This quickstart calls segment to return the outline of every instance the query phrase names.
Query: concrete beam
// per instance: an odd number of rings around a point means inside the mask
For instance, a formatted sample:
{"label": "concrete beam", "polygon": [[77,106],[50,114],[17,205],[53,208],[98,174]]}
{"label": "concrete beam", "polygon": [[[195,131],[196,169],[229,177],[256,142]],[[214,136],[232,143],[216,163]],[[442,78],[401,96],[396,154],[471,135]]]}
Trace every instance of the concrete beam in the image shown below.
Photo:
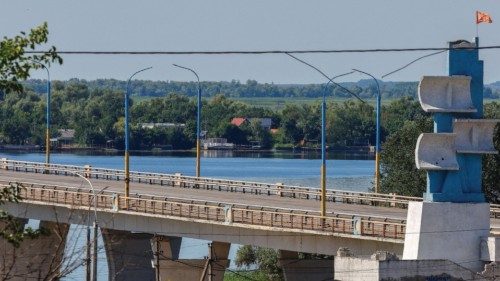
{"label": "concrete beam", "polygon": [[[151,214],[140,214],[132,212],[113,212],[109,210],[97,209],[101,228],[147,233],[154,233],[166,236],[185,237],[213,241],[217,241],[235,244],[250,245],[308,253],[314,253],[330,255],[335,255],[339,247],[349,247],[354,254],[361,255],[369,255],[378,250],[382,250],[402,254],[404,241],[392,239],[363,236],[344,235],[335,233],[329,234],[319,234],[312,231],[301,231],[264,227],[256,227],[250,228],[246,225],[231,223],[209,223],[205,221],[185,218],[172,218]],[[36,219],[49,220],[57,218],[67,223],[86,224],[88,210],[84,208],[70,208],[66,206],[39,204],[31,204],[24,202],[17,203],[6,203],[3,208],[16,216]]]}

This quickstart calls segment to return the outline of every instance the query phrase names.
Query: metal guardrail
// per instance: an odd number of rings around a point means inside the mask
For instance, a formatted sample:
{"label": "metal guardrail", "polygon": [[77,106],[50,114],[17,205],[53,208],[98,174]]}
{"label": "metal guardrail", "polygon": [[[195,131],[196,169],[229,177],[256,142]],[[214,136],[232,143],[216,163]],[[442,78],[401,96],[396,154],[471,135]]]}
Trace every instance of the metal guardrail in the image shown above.
{"label": "metal guardrail", "polygon": [[[275,184],[243,181],[184,176],[180,174],[169,174],[138,172],[130,172],[130,181],[155,185],[163,185],[187,188],[193,188],[231,192],[237,192],[261,195],[276,196],[291,198],[319,200],[321,195],[320,188],[287,185],[280,183]],[[90,178],[109,180],[123,180],[125,175],[123,170],[99,168],[88,166],[82,166],[51,164],[47,165],[43,163],[11,160],[5,159],[0,159],[0,168],[7,170],[40,173],[47,173],[59,175],[70,175],[75,172]],[[409,201],[421,201],[423,198],[417,197],[404,196],[393,194],[379,194],[364,192],[355,192],[339,190],[327,190],[326,199],[329,202],[338,202],[350,204],[363,204],[367,205],[406,208]]]}
{"label": "metal guardrail", "polygon": [[[153,185],[170,186],[186,188],[193,188],[231,192],[236,192],[292,198],[319,200],[321,195],[320,189],[312,187],[306,187],[286,185],[279,183],[274,184],[223,179],[203,178],[190,177],[179,174],[168,174],[140,172],[132,171],[130,175],[130,182],[146,183]],[[46,173],[61,175],[72,176],[75,172],[90,178],[109,180],[124,180],[124,170],[101,168],[97,168],[89,166],[84,166],[53,164],[46,165],[45,163],[10,160],[3,158],[0,161],[0,169],[25,172]],[[339,190],[327,190],[327,202],[337,202],[349,204],[359,204],[388,207],[407,208],[409,202],[413,201],[417,202],[422,201],[422,197],[415,197],[392,194],[379,194],[364,192],[354,192]],[[490,204],[490,218],[500,218],[500,204]]]}
{"label": "metal guardrail", "polygon": [[[254,206],[234,205],[222,205],[207,201],[198,201],[184,202],[170,198],[132,196],[127,198],[116,193],[104,192],[95,195],[97,202],[97,209],[115,212],[131,212],[145,215],[150,214],[167,216],[171,218],[188,218],[211,222],[223,223],[228,225],[269,227],[271,231],[273,229],[307,230],[316,232],[320,234],[345,234],[357,237],[374,237],[400,240],[404,239],[406,221],[364,217],[333,215],[323,217],[314,213],[301,213],[291,209],[275,208],[268,210]],[[23,202],[36,204],[40,202],[64,205],[69,208],[76,207],[88,207],[93,205],[93,195],[89,190],[62,186],[25,183],[1,183],[0,187],[6,187],[12,184],[17,184]]]}

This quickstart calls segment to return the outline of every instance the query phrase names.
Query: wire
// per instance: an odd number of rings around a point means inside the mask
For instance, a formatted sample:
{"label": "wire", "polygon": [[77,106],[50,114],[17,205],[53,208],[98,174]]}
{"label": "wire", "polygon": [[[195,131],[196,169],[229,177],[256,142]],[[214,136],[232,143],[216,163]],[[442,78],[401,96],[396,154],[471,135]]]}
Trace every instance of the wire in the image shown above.
{"label": "wire", "polygon": [[386,74],[381,77],[382,79],[397,72],[406,68],[412,64],[422,59],[435,55],[445,52],[447,50],[443,50],[441,51],[440,51],[425,55],[418,58],[401,67]]}
{"label": "wire", "polygon": [[[403,52],[435,51],[446,51],[460,49],[473,50],[496,49],[500,49],[500,45],[490,45],[492,46],[472,47],[428,47],[406,48],[386,48],[364,49],[321,49],[299,50],[260,50],[248,51],[236,50],[214,51],[86,51],[82,50],[68,51],[57,51],[58,54],[75,55],[253,55],[276,54],[315,54],[338,53],[358,53]],[[26,51],[25,54],[43,54],[48,51]]]}
{"label": "wire", "polygon": [[[335,83],[332,78],[328,77],[325,73],[318,68],[311,64],[290,54],[291,53],[287,53],[285,54],[296,60],[312,68],[318,72],[323,76],[330,82],[334,85],[341,88],[342,89],[356,98],[363,103],[365,103],[365,101],[363,100],[357,95],[347,89],[339,84]],[[347,75],[352,73],[345,73],[347,74],[342,74],[338,77],[342,76]]]}

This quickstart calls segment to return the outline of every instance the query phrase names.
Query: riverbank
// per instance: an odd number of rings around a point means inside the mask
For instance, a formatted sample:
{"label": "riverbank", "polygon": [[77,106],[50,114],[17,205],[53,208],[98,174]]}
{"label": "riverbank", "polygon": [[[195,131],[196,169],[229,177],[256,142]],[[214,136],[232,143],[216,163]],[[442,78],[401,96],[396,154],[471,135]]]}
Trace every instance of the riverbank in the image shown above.
{"label": "riverbank", "polygon": [[[284,149],[243,149],[221,150],[201,150],[202,157],[262,157],[271,158],[275,157],[282,158],[298,158],[303,159],[308,158],[315,159],[321,156],[321,150],[317,148],[295,147],[296,148]],[[374,153],[370,146],[357,146],[353,147],[331,148],[327,150],[328,157],[334,159],[374,159]],[[64,147],[64,148],[51,149],[51,153],[56,154],[100,155],[124,155],[124,150],[95,147]],[[167,150],[149,149],[147,150],[130,150],[130,155],[179,156],[193,157],[197,154],[195,149],[173,149]],[[0,145],[0,153],[45,153],[45,148],[37,145]]]}

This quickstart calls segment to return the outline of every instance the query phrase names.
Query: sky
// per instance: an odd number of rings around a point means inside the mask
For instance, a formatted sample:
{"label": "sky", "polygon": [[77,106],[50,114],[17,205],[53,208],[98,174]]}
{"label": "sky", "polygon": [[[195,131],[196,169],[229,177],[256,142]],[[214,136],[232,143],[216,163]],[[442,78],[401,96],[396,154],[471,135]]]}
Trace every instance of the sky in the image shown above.
{"label": "sky", "polygon": [[[154,1],[58,0],[0,0],[0,36],[14,36],[46,21],[49,26],[49,44],[66,51],[182,51],[340,49],[445,47],[447,42],[461,39],[472,40],[476,33],[475,10],[488,12],[493,17],[493,24],[479,24],[480,46],[500,45],[500,0],[329,0],[158,0]],[[173,67],[175,63],[195,69],[203,81],[256,80],[260,82],[282,84],[324,83],[325,79],[315,71],[284,55],[245,55],[209,56],[196,55],[130,56],[86,56],[64,55],[64,65],[50,67],[53,80],[111,78],[125,80],[137,70],[149,66],[154,68],[136,76],[137,80],[192,81],[195,77],[187,71]],[[297,56],[320,68],[330,76],[346,72],[353,68],[358,68],[379,77],[426,53],[426,52],[406,53],[330,54],[302,54]],[[447,57],[444,53],[423,60],[387,78],[392,81],[418,81],[422,75],[446,75]],[[485,83],[500,81],[500,50],[480,50],[480,56],[485,62]],[[338,81],[356,81],[365,77],[356,74],[345,77]],[[40,70],[32,73],[33,78],[44,78],[45,74]]]}

